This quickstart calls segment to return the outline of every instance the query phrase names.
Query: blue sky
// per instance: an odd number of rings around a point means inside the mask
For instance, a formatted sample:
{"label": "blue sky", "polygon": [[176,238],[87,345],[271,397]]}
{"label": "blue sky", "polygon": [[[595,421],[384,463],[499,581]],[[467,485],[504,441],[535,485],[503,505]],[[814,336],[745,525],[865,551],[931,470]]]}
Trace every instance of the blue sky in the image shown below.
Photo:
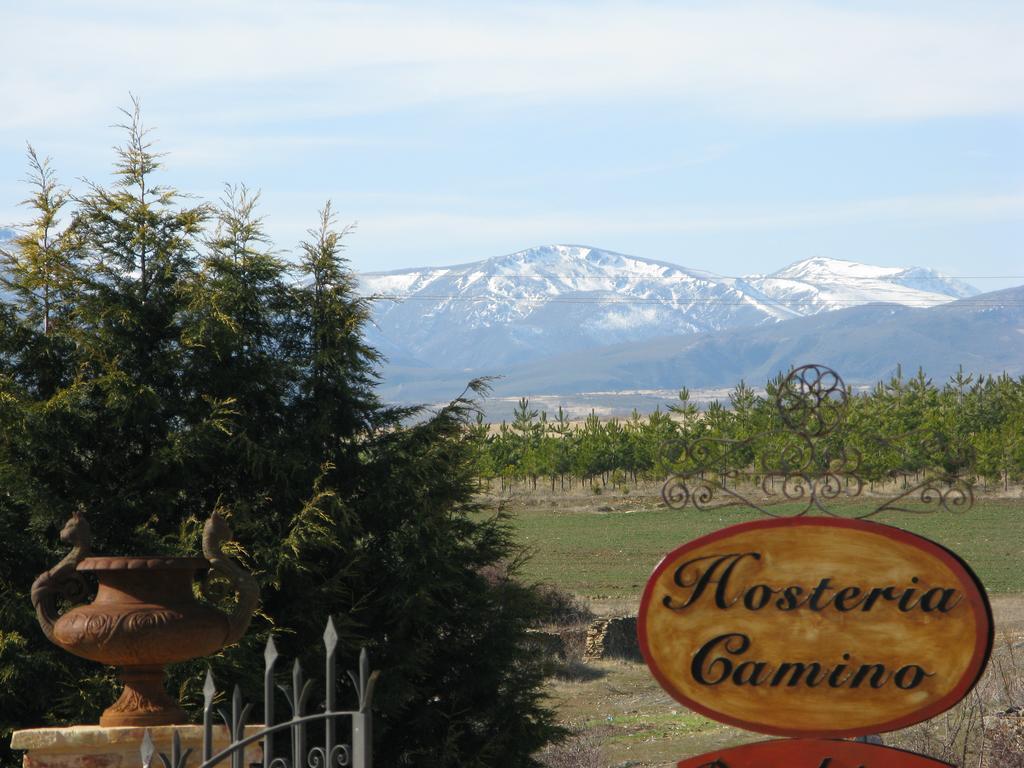
{"label": "blue sky", "polygon": [[471,261],[545,243],[583,243],[731,275],[772,271],[804,257],[828,256],[884,265],[923,265],[964,277],[984,290],[1024,283],[1024,4],[1017,2],[709,2],[249,2],[141,4],[124,2],[24,3],[0,0],[0,223],[20,221],[26,140],[52,159],[63,181],[80,189],[79,178],[107,180],[119,113],[134,92],[166,158],[165,180],[205,199],[217,199],[225,181],[259,187],[268,230],[281,248],[293,249],[329,197],[344,222],[358,222],[347,253],[359,271]]}

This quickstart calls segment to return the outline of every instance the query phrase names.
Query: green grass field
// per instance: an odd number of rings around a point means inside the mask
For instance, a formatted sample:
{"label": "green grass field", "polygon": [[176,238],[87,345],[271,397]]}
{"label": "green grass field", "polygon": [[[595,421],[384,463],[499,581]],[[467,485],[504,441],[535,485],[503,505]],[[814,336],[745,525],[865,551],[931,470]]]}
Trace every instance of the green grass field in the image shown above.
{"label": "green grass field", "polygon": [[[517,540],[533,552],[523,574],[527,579],[554,584],[578,595],[594,599],[639,597],[648,576],[663,556],[682,543],[732,524],[764,517],[756,512],[734,508],[703,512],[691,509],[673,510],[657,506],[656,502],[606,497],[588,505],[552,507],[552,500],[539,500],[533,505],[526,497],[508,509]],[[950,548],[971,566],[991,594],[1024,592],[1024,502],[980,500],[966,513],[937,512],[932,514],[889,513],[871,519],[912,531]],[[854,517],[857,510],[869,511],[870,503],[845,507],[844,512]]]}

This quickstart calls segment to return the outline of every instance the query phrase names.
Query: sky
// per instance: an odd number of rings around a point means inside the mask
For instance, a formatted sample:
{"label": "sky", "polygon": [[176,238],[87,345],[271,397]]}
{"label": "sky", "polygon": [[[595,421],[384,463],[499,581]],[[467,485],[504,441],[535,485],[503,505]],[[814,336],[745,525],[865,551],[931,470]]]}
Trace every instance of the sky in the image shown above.
{"label": "sky", "polygon": [[103,2],[0,2],[0,225],[25,220],[25,142],[52,159],[61,181],[80,191],[83,179],[107,182],[124,108],[135,94],[159,151],[166,152],[161,180],[208,201],[218,200],[227,182],[259,189],[267,231],[281,249],[293,252],[329,198],[343,223],[356,223],[346,253],[355,269],[365,271],[470,262],[545,243],[585,244],[728,275],[772,272],[800,259],[821,256],[885,265],[920,265],[958,276],[986,291],[1024,283],[1024,8],[1021,2],[871,1],[482,2]]}

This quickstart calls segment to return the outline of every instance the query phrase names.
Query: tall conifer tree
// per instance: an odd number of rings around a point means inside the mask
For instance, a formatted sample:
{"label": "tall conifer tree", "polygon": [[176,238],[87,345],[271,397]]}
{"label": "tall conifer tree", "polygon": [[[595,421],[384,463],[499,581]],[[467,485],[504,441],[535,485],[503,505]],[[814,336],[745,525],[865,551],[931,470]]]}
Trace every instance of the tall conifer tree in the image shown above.
{"label": "tall conifer tree", "polygon": [[[75,508],[86,509],[98,553],[197,553],[202,521],[216,508],[229,518],[239,543],[236,554],[253,570],[261,586],[261,610],[246,639],[211,660],[220,680],[240,680],[257,697],[263,644],[272,630],[283,653],[305,657],[307,669],[315,668],[316,646],[328,614],[335,618],[349,665],[364,644],[384,673],[378,690],[377,761],[388,766],[530,766],[533,753],[558,732],[540,698],[541,669],[523,647],[524,631],[540,610],[533,592],[512,579],[486,576],[516,555],[502,521],[472,515],[471,393],[405,427],[413,411],[384,407],[374,393],[376,353],[362,339],[370,308],[357,291],[329,205],[324,208],[294,266],[273,251],[256,211],[257,195],[242,187],[228,187],[219,205],[198,204],[156,181],[162,159],[153,151],[136,104],[126,114],[124,147],[118,148],[112,185],[89,183],[84,194],[69,199],[68,227],[53,241],[45,234],[65,200],[45,163],[34,164],[36,222],[10,250],[8,273],[14,292],[0,307],[0,649],[0,730],[72,722],[93,722],[113,695],[112,674],[49,646],[34,623],[27,592],[33,577],[61,557],[56,530]],[[170,682],[194,709],[205,661],[176,666]],[[54,265],[53,302],[40,305],[38,276]]]}

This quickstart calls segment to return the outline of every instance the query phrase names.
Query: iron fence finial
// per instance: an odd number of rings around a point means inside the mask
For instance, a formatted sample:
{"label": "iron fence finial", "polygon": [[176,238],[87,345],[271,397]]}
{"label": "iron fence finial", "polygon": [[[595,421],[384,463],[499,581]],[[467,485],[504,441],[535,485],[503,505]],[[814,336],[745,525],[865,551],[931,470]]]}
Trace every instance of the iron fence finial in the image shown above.
{"label": "iron fence finial", "polygon": [[140,751],[142,768],[151,768],[153,758],[155,749],[150,730],[146,727]]}
{"label": "iron fence finial", "polygon": [[332,655],[336,649],[339,637],[332,617],[328,617],[326,626],[323,637],[325,647],[328,655]]}

